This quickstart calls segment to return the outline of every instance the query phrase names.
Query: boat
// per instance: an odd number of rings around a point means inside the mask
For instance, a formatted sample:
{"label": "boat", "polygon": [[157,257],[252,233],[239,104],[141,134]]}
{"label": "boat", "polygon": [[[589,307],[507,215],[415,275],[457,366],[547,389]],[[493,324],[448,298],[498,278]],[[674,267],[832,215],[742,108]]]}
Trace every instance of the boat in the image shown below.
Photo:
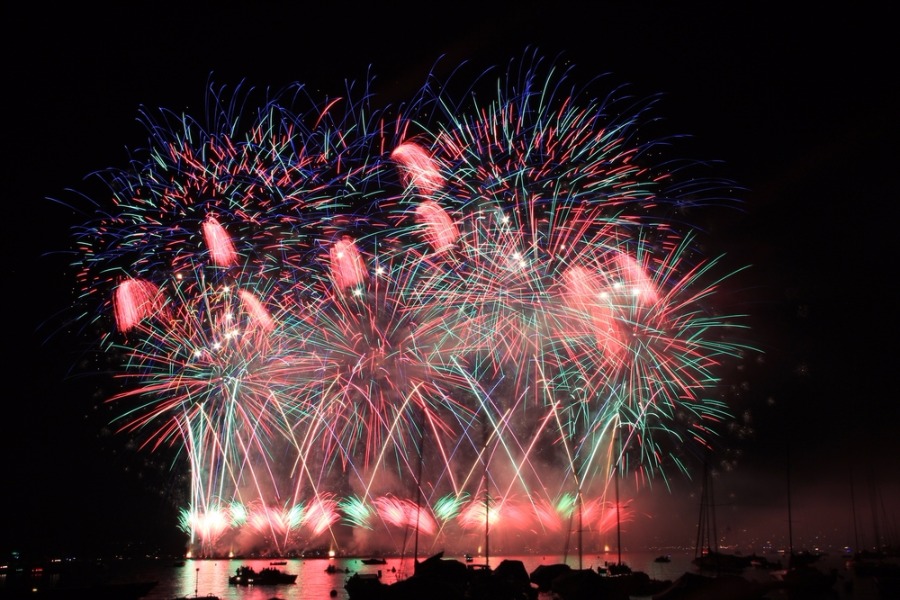
{"label": "boat", "polygon": [[824,554],[805,550],[795,551],[793,541],[792,494],[792,478],[790,444],[787,445],[785,461],[787,485],[786,489],[787,503],[788,547],[786,554],[787,564],[785,568],[781,568],[780,562],[771,564],[772,577],[779,582],[784,592],[788,598],[831,598],[837,596],[837,569],[831,569],[828,573],[813,566]]}
{"label": "boat", "polygon": [[372,557],[366,559],[362,559],[361,562],[366,565],[385,565],[387,561],[384,558]]}
{"label": "boat", "polygon": [[621,443],[621,432],[618,436],[619,450],[619,454],[613,472],[615,496],[616,529],[617,543],[617,561],[614,563],[605,562],[603,569],[606,575],[611,576],[628,576],[632,575],[632,569],[626,564],[622,560],[621,524],[620,511],[621,506],[619,492],[620,465],[622,452]]}
{"label": "boat", "polygon": [[469,563],[473,561],[473,557],[471,554],[467,553],[465,555],[464,553],[464,558],[465,562]]}
{"label": "boat", "polygon": [[711,473],[707,461],[704,465],[704,472],[701,493],[701,503],[694,557],[692,562],[701,572],[722,573],[739,573],[751,566],[751,557],[725,553],[719,550],[716,526],[715,507]]}
{"label": "boat", "polygon": [[278,560],[274,561],[271,561],[269,564],[272,566],[282,566],[287,565],[287,561],[285,560]]}
{"label": "boat", "polygon": [[296,582],[297,574],[290,574],[276,568],[270,567],[263,568],[258,572],[249,566],[243,565],[237,569],[235,575],[229,576],[229,584],[234,585],[268,585],[293,584]]}
{"label": "boat", "polygon": [[633,572],[629,566],[623,562],[620,561],[615,563],[605,562],[602,567],[598,567],[598,571],[600,574],[604,574],[608,576],[616,576],[631,575]]}
{"label": "boat", "polygon": [[343,573],[350,573],[350,569],[342,569],[337,567],[333,564],[329,564],[325,569],[325,572],[330,574]]}
{"label": "boat", "polygon": [[344,587],[348,594],[350,600],[368,600],[384,598],[388,585],[381,581],[380,575],[364,573],[357,573],[350,576],[346,581]]}
{"label": "boat", "polygon": [[779,570],[783,569],[781,561],[772,561],[763,556],[752,554],[748,556],[751,566],[757,569],[768,570]]}
{"label": "boat", "polygon": [[660,555],[660,556],[655,557],[654,562],[659,563],[667,563],[671,562],[671,556],[669,555]]}
{"label": "boat", "polygon": [[673,581],[669,587],[651,596],[652,600],[679,600],[724,599],[760,600],[779,590],[780,584],[771,582],[765,582],[750,580],[736,574],[728,574],[706,575],[696,573],[686,572],[681,576]]}
{"label": "boat", "polygon": [[693,559],[692,563],[701,571],[707,572],[726,573],[739,573],[751,566],[749,557],[725,553],[707,549]]}
{"label": "boat", "polygon": [[818,561],[824,556],[824,553],[807,551],[808,550],[803,550],[795,552],[791,549],[789,556],[789,567],[794,568],[809,566]]}

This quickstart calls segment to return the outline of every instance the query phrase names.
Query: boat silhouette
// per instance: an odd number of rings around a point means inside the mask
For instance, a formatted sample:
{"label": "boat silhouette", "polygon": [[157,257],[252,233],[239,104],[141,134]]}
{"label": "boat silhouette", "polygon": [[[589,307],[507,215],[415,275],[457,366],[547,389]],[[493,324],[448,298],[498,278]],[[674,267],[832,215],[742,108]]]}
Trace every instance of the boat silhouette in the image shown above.
{"label": "boat silhouette", "polygon": [[712,477],[708,460],[704,464],[704,470],[701,494],[700,516],[698,523],[694,557],[692,563],[702,571],[716,573],[732,573],[736,574],[751,566],[751,557],[726,553],[719,550]]}
{"label": "boat silhouette", "polygon": [[249,566],[244,565],[237,568],[235,575],[229,576],[229,584],[246,586],[251,585],[267,585],[292,584],[296,582],[297,574],[290,574],[272,567],[267,567],[257,571]]}

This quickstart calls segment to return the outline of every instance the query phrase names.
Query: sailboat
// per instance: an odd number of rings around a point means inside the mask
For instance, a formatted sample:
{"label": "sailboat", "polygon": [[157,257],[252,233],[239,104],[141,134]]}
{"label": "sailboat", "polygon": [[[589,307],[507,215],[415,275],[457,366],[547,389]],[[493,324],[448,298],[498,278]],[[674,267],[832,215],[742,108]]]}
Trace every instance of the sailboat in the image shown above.
{"label": "sailboat", "polygon": [[617,547],[617,561],[613,563],[606,562],[603,568],[608,575],[613,576],[631,575],[633,573],[631,568],[626,564],[622,560],[621,524],[620,501],[619,487],[620,469],[623,451],[622,446],[621,433],[617,435],[618,449],[618,454],[612,474],[613,478],[615,497],[615,504]]}
{"label": "sailboat", "polygon": [[900,556],[900,547],[889,537],[882,537],[883,533],[880,523],[881,519],[889,517],[886,512],[883,518],[879,514],[879,509],[884,510],[881,494],[877,484],[873,481],[869,481],[870,493],[872,542],[868,547],[860,541],[860,520],[857,515],[856,498],[853,472],[851,467],[850,481],[851,509],[855,543],[855,551],[847,556],[849,560],[848,565],[856,574],[861,574],[865,576],[885,574],[897,581],[900,574],[900,564],[897,560]]}
{"label": "sailboat", "polygon": [[793,537],[792,488],[791,458],[790,443],[786,448],[787,503],[788,544],[787,567],[773,572],[773,576],[781,582],[789,597],[813,598],[828,597],[834,595],[837,578],[836,570],[826,573],[812,566],[823,555],[806,551],[796,552],[794,548]]}
{"label": "sailboat", "polygon": [[700,509],[693,562],[700,572],[686,572],[671,583],[667,589],[652,596],[654,600],[693,600],[701,598],[740,598],[744,600],[762,599],[770,592],[776,589],[780,584],[750,580],[739,574],[752,563],[750,558],[724,553],[719,550],[717,537],[714,496],[708,459],[704,464]]}
{"label": "sailboat", "polygon": [[615,508],[616,514],[617,540],[617,562],[612,564],[607,564],[606,569],[609,575],[628,575],[632,573],[632,569],[622,561],[621,526],[619,487],[619,463],[621,459],[620,457],[614,469]]}
{"label": "sailboat", "polygon": [[708,461],[704,465],[704,472],[701,493],[701,499],[694,556],[692,563],[702,571],[717,573],[738,573],[751,566],[752,557],[735,555],[721,552],[718,545],[718,539],[712,478]]}

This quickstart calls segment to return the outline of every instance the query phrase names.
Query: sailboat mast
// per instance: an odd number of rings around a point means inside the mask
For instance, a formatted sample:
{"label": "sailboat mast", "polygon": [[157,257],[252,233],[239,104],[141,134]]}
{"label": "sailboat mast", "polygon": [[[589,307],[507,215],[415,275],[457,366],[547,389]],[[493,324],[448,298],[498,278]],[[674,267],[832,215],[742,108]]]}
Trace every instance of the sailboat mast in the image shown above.
{"label": "sailboat mast", "polygon": [[717,542],[717,535],[715,521],[712,485],[712,479],[710,474],[709,459],[704,460],[704,467],[701,494],[701,498],[696,541],[695,546],[695,559],[709,553],[718,553]]}
{"label": "sailboat mast", "polygon": [[854,534],[854,550],[858,553],[860,549],[857,515],[856,510],[855,495],[852,464],[850,470],[850,490],[851,508],[852,522]]}
{"label": "sailboat mast", "polygon": [[414,545],[414,564],[418,563],[418,549],[421,505],[422,503],[422,472],[424,459],[423,454],[425,432],[424,423],[424,410],[423,413],[423,421],[419,440],[418,457],[418,463],[416,483],[417,492],[416,503],[416,513]]}
{"label": "sailboat mast", "polygon": [[489,566],[489,515],[490,501],[489,488],[488,465],[487,440],[487,427],[486,420],[483,424],[483,450],[483,472],[484,494],[485,524],[485,564]]}
{"label": "sailboat mast", "polygon": [[617,533],[617,564],[622,565],[621,539],[620,505],[619,494],[619,467],[618,462],[614,468],[615,486],[616,515]]}
{"label": "sailboat mast", "polygon": [[788,442],[786,450],[786,462],[787,484],[787,497],[788,519],[788,533],[789,555],[789,566],[794,554],[793,549],[792,518],[791,478],[791,467],[790,444]]}
{"label": "sailboat mast", "polygon": [[579,569],[583,569],[583,497],[581,488],[579,484],[577,492],[578,512],[578,547]]}
{"label": "sailboat mast", "polygon": [[621,425],[616,429],[617,437],[617,448],[616,461],[613,472],[614,481],[615,499],[616,522],[617,530],[617,564],[621,566],[622,562],[621,527],[620,509],[619,478],[623,452]]}
{"label": "sailboat mast", "polygon": [[713,488],[713,480],[710,474],[709,478],[708,493],[709,513],[712,525],[712,545],[713,549],[717,554],[719,550],[718,543],[718,538],[715,499]]}

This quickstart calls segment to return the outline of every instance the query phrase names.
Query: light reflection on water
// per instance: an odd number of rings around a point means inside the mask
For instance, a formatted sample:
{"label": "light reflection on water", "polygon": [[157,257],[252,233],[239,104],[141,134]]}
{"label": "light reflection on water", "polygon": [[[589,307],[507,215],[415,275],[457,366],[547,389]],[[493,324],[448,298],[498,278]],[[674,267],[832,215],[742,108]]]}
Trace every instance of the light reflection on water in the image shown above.
{"label": "light reflection on water", "polygon": [[[299,575],[295,584],[268,586],[236,586],[228,584],[228,577],[236,572],[238,566],[247,565],[257,570],[270,566],[272,559],[188,560],[184,566],[176,567],[165,561],[134,565],[123,575],[122,580],[153,581],[158,583],[143,600],[172,600],[176,598],[203,598],[211,594],[225,600],[350,600],[344,586],[347,579],[353,573],[381,573],[383,582],[389,584],[413,574],[413,562],[410,557],[402,558],[387,558],[385,565],[365,565],[360,558],[311,559],[287,559],[285,565],[275,565],[278,569]],[[652,579],[662,581],[674,581],[686,572],[697,572],[691,563],[693,551],[671,551],[669,563],[654,562],[660,552],[623,552],[621,560],[635,571],[642,571]],[[495,569],[505,559],[521,561],[529,575],[540,565],[565,563],[574,568],[594,569],[619,560],[616,553],[584,556],[540,555],[518,556],[491,556],[488,564]],[[742,575],[747,579],[761,581],[769,580],[774,575],[765,569],[748,569]],[[842,557],[826,557],[820,567],[839,567],[846,577]],[[484,564],[484,558],[476,556],[472,564]],[[330,565],[334,565],[336,572],[330,573],[325,570]],[[779,560],[777,555],[766,555],[771,561]],[[445,558],[463,561],[463,557],[447,556]],[[421,561],[428,557],[419,555]]]}
{"label": "light reflection on water", "polygon": [[[271,559],[188,560],[183,568],[164,563],[145,565],[132,575],[135,579],[156,580],[158,584],[143,600],[171,600],[177,597],[193,597],[196,593],[199,598],[212,594],[224,600],[269,600],[273,598],[288,600],[348,600],[349,596],[343,586],[352,573],[382,573],[382,581],[389,584],[412,574],[414,561],[408,558],[387,558],[385,565],[364,565],[361,558],[312,559],[287,559],[285,565],[275,565],[279,570],[298,574],[296,583],[291,585],[259,586],[236,586],[228,584],[228,578],[242,565],[248,565],[257,570],[270,566]],[[640,553],[623,553],[622,560],[633,569],[645,572],[653,579],[673,580],[691,568],[692,554],[672,554],[670,563],[657,563],[653,560],[658,554],[644,552]],[[597,568],[607,562],[616,562],[618,557],[615,553],[580,557],[574,556],[567,557],[550,555],[520,556],[490,556],[489,564],[496,568],[504,559],[521,560],[528,574],[540,565],[566,563],[575,568]],[[474,564],[484,564],[484,557],[474,557]],[[328,573],[325,568],[332,564],[338,572]],[[463,557],[444,557],[461,561]]]}

